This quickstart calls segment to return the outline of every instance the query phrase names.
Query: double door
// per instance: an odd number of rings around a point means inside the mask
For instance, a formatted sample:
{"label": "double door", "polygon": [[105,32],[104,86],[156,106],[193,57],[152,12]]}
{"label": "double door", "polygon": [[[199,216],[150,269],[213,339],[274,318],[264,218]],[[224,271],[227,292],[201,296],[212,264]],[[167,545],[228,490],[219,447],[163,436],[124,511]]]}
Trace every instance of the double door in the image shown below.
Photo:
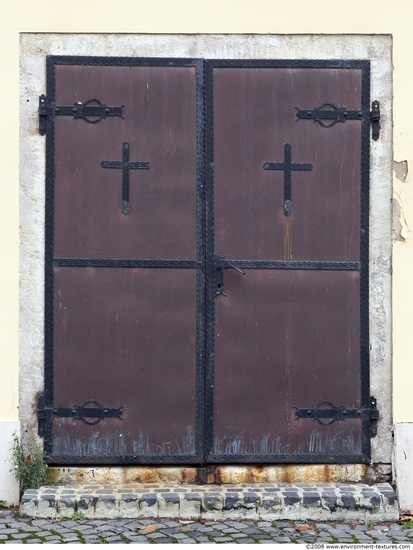
{"label": "double door", "polygon": [[370,450],[370,407],[368,353],[368,252],[369,62],[241,61],[170,59],[52,57],[47,60],[46,259],[45,393],[39,406],[39,421],[51,463],[172,464],[311,462],[368,462]]}

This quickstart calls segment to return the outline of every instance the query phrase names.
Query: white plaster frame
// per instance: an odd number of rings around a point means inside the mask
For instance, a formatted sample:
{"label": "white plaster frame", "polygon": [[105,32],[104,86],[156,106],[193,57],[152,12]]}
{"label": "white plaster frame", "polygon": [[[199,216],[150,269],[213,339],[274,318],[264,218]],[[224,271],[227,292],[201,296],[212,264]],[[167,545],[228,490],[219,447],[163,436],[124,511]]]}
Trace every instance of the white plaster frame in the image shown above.
{"label": "white plaster frame", "polygon": [[38,134],[38,96],[46,92],[45,71],[45,56],[50,55],[159,57],[219,58],[224,59],[368,59],[371,63],[371,99],[379,100],[382,114],[380,140],[371,142],[370,198],[370,360],[371,394],[377,398],[380,415],[378,436],[372,440],[372,463],[391,463],[392,449],[391,289],[392,110],[392,37],[388,35],[180,35],[120,34],[35,34],[23,33],[20,37],[20,246],[21,253],[20,284],[20,418],[23,430],[34,436],[37,428],[36,409],[37,395],[43,391],[44,301],[44,219],[45,197],[45,138]]}

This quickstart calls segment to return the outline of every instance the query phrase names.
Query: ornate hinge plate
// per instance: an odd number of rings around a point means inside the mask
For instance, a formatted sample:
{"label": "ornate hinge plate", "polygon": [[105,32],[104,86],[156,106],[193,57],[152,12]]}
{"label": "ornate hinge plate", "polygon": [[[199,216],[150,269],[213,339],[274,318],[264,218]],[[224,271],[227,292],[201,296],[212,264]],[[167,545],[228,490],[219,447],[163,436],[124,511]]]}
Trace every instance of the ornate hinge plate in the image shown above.
{"label": "ornate hinge plate", "polygon": [[103,119],[109,116],[114,116],[123,118],[125,104],[118,107],[110,107],[103,103],[97,98],[91,98],[83,102],[78,102],[71,105],[60,105],[53,103],[48,104],[47,98],[44,94],[39,97],[39,134],[45,135],[47,128],[47,117],[50,115],[59,116],[57,115],[71,116],[75,119],[81,119],[90,124],[97,124]]}
{"label": "ornate hinge plate", "polygon": [[45,401],[42,395],[38,401],[38,408],[37,412],[38,422],[38,435],[44,437],[46,419],[54,417],[66,417],[75,420],[80,420],[86,424],[91,425],[95,425],[102,420],[106,418],[114,418],[123,419],[123,406],[115,408],[106,407],[94,399],[87,400],[81,405],[74,405],[71,407],[63,407],[45,406]]}
{"label": "ornate hinge plate", "polygon": [[296,409],[295,414],[296,419],[313,419],[323,426],[328,426],[338,421],[344,421],[348,419],[368,418],[371,423],[371,436],[374,437],[377,433],[377,423],[379,416],[379,412],[377,408],[377,402],[375,398],[371,396],[370,401],[370,408],[347,408],[341,405],[335,405],[331,402],[326,400],[320,401],[315,407],[309,408],[305,408],[293,407]]}
{"label": "ornate hinge plate", "polygon": [[[296,108],[297,112],[296,115],[298,120],[308,119],[318,123],[325,128],[329,128],[333,126],[337,123],[343,123],[347,120],[363,120],[364,114],[362,110],[350,110],[345,107],[336,107],[333,103],[327,102],[318,107],[311,109],[302,109]],[[381,118],[379,101],[376,100],[372,102],[372,109],[369,114],[369,118],[372,126],[372,140],[379,140],[380,128],[380,118]]]}

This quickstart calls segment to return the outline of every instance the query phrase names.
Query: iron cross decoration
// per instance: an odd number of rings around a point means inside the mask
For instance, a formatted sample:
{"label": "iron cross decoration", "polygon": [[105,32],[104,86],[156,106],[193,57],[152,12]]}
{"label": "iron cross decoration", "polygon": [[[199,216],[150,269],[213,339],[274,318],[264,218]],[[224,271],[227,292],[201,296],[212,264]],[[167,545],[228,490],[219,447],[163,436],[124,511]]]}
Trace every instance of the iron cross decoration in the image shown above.
{"label": "iron cross decoration", "polygon": [[291,163],[291,144],[287,143],[284,146],[284,162],[272,163],[267,162],[262,165],[264,170],[280,170],[284,171],[284,213],[286,216],[290,216],[292,212],[292,204],[291,200],[292,196],[291,175],[292,171],[311,171],[313,167],[312,164],[306,163]]}
{"label": "iron cross decoration", "polygon": [[134,169],[151,169],[151,163],[144,161],[137,161],[131,162],[129,161],[130,155],[130,147],[128,142],[124,142],[122,145],[122,161],[101,161],[100,165],[103,168],[107,168],[122,169],[122,198],[121,205],[123,214],[127,215],[129,212],[129,170]]}

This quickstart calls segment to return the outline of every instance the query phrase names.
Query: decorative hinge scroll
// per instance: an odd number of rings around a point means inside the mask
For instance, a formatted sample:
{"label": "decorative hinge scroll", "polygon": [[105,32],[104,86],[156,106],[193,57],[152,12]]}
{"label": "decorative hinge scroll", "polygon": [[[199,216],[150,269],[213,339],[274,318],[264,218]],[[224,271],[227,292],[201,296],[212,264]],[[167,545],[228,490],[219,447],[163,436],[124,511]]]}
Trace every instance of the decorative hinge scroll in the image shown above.
{"label": "decorative hinge scroll", "polygon": [[54,103],[48,104],[46,95],[39,96],[39,133],[45,136],[47,129],[47,117],[50,115],[62,115],[71,116],[75,119],[81,119],[90,124],[95,124],[109,116],[115,116],[123,118],[124,109],[125,105],[117,107],[110,107],[103,103],[98,98],[91,98],[83,102],[78,102],[71,105],[58,105]]}
{"label": "decorative hinge scroll", "polygon": [[39,436],[43,437],[45,432],[45,425],[46,419],[54,417],[67,417],[76,420],[80,420],[86,424],[90,425],[94,425],[106,418],[116,418],[123,419],[123,406],[115,408],[106,407],[94,399],[87,400],[81,405],[74,405],[70,408],[49,406],[45,406],[45,401],[42,395],[38,400],[38,408],[37,412],[38,420],[38,432]]}
{"label": "decorative hinge scroll", "polygon": [[296,419],[302,419],[306,418],[316,420],[321,426],[328,426],[337,421],[344,421],[347,419],[351,419],[366,418],[370,420],[370,432],[372,437],[377,436],[377,422],[379,418],[379,412],[377,408],[377,402],[375,398],[371,396],[370,401],[370,408],[347,408],[341,405],[337,406],[326,400],[320,401],[314,408],[305,408],[293,407],[296,409],[295,414]]}
{"label": "decorative hinge scroll", "polygon": [[[347,120],[363,120],[365,117],[363,110],[350,110],[345,107],[336,107],[333,103],[327,102],[318,107],[311,109],[302,109],[296,108],[297,112],[296,115],[298,120],[309,119],[319,123],[322,127],[327,128],[334,126],[338,122],[343,123]],[[372,140],[379,140],[380,130],[380,120],[381,116],[380,111],[380,105],[379,101],[375,100],[372,103],[372,109],[369,114],[369,118],[372,128]]]}

